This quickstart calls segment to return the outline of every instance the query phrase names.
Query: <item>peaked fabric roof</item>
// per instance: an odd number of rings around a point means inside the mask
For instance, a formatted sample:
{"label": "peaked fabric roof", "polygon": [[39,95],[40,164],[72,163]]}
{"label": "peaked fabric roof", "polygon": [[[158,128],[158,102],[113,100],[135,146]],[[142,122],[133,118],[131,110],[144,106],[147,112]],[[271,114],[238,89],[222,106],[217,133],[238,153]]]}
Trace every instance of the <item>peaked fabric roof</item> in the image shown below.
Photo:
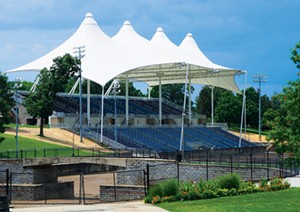
{"label": "peaked fabric roof", "polygon": [[102,31],[93,17],[92,13],[87,13],[85,18],[76,32],[67,40],[55,49],[43,56],[29,63],[17,68],[7,71],[7,73],[21,71],[40,71],[45,67],[49,68],[52,64],[55,57],[64,55],[66,53],[74,54],[74,47],[85,46],[85,55],[82,59],[82,76],[99,84],[104,85],[110,80],[114,78],[145,82],[151,86],[158,85],[160,80],[161,84],[185,83],[186,68],[182,67],[183,64],[189,64],[189,76],[192,83],[198,84],[213,85],[241,93],[234,80],[235,75],[242,73],[242,71],[228,68],[213,63],[206,57],[198,47],[193,37],[190,33],[183,40],[179,47],[170,41],[164,32],[162,28],[158,28],[154,36],[150,41],[139,35],[127,20],[123,25],[117,34],[111,38]]}

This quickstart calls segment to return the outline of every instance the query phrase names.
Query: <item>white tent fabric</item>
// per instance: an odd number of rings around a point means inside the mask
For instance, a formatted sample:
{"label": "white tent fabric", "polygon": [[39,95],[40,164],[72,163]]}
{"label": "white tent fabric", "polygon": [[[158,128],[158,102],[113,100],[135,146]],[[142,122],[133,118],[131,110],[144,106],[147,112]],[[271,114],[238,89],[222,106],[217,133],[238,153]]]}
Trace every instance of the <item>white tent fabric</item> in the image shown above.
{"label": "white tent fabric", "polygon": [[179,47],[172,43],[164,33],[162,29],[158,29],[156,33],[150,41],[136,33],[130,23],[126,21],[117,34],[111,38],[106,35],[100,28],[94,19],[91,13],[87,13],[83,21],[78,29],[69,39],[52,51],[36,60],[20,67],[8,71],[6,72],[29,71],[39,71],[45,67],[49,68],[52,64],[54,58],[68,53],[73,54],[74,47],[85,46],[85,56],[82,60],[82,76],[86,79],[91,80],[103,86],[110,80],[114,78],[123,79],[127,79],[145,82],[151,86],[157,85],[160,77],[162,84],[180,83],[184,83],[186,69],[182,68],[182,64],[189,64],[189,73],[192,83],[218,86],[239,93],[241,93],[234,80],[235,75],[242,73],[242,71],[229,68],[217,65],[212,62],[201,52],[191,34],[188,34]]}

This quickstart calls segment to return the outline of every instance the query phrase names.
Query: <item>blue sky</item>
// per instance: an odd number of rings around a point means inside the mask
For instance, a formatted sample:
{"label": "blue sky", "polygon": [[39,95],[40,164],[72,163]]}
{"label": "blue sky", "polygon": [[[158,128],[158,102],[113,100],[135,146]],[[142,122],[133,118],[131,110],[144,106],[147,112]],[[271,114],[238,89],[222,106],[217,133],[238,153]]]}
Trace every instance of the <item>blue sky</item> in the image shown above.
{"label": "blue sky", "polygon": [[[1,0],[0,15],[0,72],[17,67],[38,58],[62,43],[74,33],[84,18],[87,12],[92,12],[101,29],[109,36],[115,35],[123,24],[124,20],[129,20],[137,32],[149,40],[154,34],[157,27],[162,27],[167,35],[175,44],[179,45],[188,32],[192,33],[200,48],[206,56],[215,63],[225,66],[248,71],[247,84],[257,87],[257,83],[252,83],[252,75],[256,73],[263,73],[268,75],[268,81],[263,86],[263,93],[271,95],[275,92],[280,92],[290,79],[295,81],[297,69],[290,59],[290,51],[300,39],[300,22],[299,18],[300,0],[294,0],[171,0],[65,0]],[[8,75],[10,80],[20,76],[25,80],[34,80],[36,73],[21,73]],[[240,88],[243,89],[243,77],[238,77],[237,81]]]}

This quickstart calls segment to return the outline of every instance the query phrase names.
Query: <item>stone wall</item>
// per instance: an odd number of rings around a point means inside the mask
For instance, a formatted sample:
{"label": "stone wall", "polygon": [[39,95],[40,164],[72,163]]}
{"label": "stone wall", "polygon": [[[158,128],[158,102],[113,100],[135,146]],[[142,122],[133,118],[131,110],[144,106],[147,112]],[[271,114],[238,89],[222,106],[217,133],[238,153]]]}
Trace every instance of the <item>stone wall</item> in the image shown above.
{"label": "stone wall", "polygon": [[111,186],[102,186],[102,185],[99,187],[100,191],[100,200],[105,202],[116,201],[134,200],[141,199],[145,196],[145,190],[144,186],[115,186],[117,187]]}
{"label": "stone wall", "polygon": [[[13,184],[11,188],[12,193],[11,194],[12,200],[35,200],[54,199],[70,199],[74,197],[74,182],[66,182],[62,183],[50,183],[46,185],[47,184]],[[0,186],[0,193],[3,193],[2,194],[6,192],[5,187],[6,186]]]}

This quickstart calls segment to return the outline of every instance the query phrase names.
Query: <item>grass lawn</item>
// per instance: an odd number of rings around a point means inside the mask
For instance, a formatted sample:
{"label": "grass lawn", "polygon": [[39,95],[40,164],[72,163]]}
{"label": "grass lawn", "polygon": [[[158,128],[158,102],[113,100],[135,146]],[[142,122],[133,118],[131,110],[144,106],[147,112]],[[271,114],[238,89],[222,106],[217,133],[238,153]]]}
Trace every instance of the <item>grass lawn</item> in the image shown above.
{"label": "grass lawn", "polygon": [[169,211],[187,212],[191,211],[220,212],[218,211],[227,212],[231,211],[236,212],[236,211],[243,212],[272,212],[281,211],[279,212],[299,211],[300,205],[299,199],[300,193],[300,188],[293,188],[284,190],[280,191],[260,193],[244,195],[240,196],[226,197],[214,199],[202,200],[189,201],[181,202],[163,203],[156,205]]}

